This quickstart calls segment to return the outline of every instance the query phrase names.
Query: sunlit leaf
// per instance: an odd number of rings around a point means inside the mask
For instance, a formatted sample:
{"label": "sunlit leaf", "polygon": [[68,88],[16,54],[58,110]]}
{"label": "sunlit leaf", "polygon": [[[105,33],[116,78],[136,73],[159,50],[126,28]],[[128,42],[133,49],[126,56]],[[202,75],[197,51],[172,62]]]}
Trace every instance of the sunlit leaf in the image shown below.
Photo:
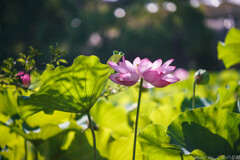
{"label": "sunlit leaf", "polygon": [[[54,159],[59,160],[92,160],[94,159],[94,155],[92,146],[90,145],[86,136],[85,132],[76,131],[75,134],[74,138],[72,141],[72,142],[68,148],[68,150],[62,150],[60,149],[63,143],[63,141],[66,137],[67,136],[67,132],[64,132],[60,134],[49,139],[40,145],[40,152],[43,154],[50,160]],[[106,160],[106,159],[100,156],[98,151],[97,154],[98,160]]]}
{"label": "sunlit leaf", "polygon": [[36,127],[45,126],[43,125],[49,124],[53,124],[57,125],[61,123],[65,122],[69,120],[74,117],[73,113],[64,112],[58,111],[54,111],[54,113],[50,115],[49,114],[45,114],[45,113],[41,111],[42,112],[39,112],[31,116],[30,116],[25,120],[28,125],[33,128]]}
{"label": "sunlit leaf", "polygon": [[166,129],[163,126],[155,124],[150,124],[152,125],[149,125],[139,134],[138,139],[142,147],[142,150],[146,160],[155,160],[160,159],[173,160],[171,159],[177,160],[181,160],[184,156],[184,159],[193,159],[193,157],[184,155],[180,147],[179,147],[175,145],[171,145],[169,144],[170,138],[166,133]]}
{"label": "sunlit leaf", "polygon": [[[98,151],[101,156],[106,158],[107,156],[108,158],[108,152],[109,150],[108,145],[110,141],[111,135],[111,130],[106,128],[99,127],[97,131],[95,131],[96,139],[96,143],[97,147],[96,145]],[[86,137],[90,145],[93,146],[93,141],[92,134],[90,129],[87,129],[85,132]]]}
{"label": "sunlit leaf", "polygon": [[232,81],[226,86],[222,87],[218,89],[218,92],[219,96],[216,103],[215,102],[214,106],[228,109],[231,111],[234,111],[235,109],[236,95],[235,96],[238,85],[239,86],[236,81]]}
{"label": "sunlit leaf", "polygon": [[[88,112],[95,103],[103,90],[110,74],[114,71],[106,64],[102,64],[96,56],[79,56],[73,62],[72,66],[68,67],[59,66],[54,70],[46,70],[43,74],[41,78],[41,83],[42,85],[38,92],[32,94],[29,100],[19,99],[19,113],[24,119],[29,116],[34,114],[40,111],[44,111],[46,113],[51,113],[55,110],[58,110],[67,112],[84,113]],[[119,55],[113,55],[113,59],[119,59],[122,57]]]}
{"label": "sunlit leaf", "polygon": [[0,129],[1,133],[0,140],[0,146],[3,147],[6,145],[10,146],[11,147],[15,145],[22,140],[23,140],[22,137],[21,137],[17,134],[13,132],[10,131],[12,130],[8,127],[0,124]]}
{"label": "sunlit leaf", "polygon": [[17,87],[11,86],[8,88],[0,88],[0,101],[1,99],[0,106],[0,112],[10,116],[12,116],[17,113],[17,95],[18,97],[17,93],[16,88]]}
{"label": "sunlit leaf", "polygon": [[96,103],[90,113],[97,125],[98,125],[101,127],[108,128],[113,131],[111,133],[117,136],[128,136],[131,132],[132,131],[129,125],[128,126],[127,111],[122,107],[116,107],[111,103],[107,101],[102,99]]}
{"label": "sunlit leaf", "polygon": [[[132,159],[133,147],[133,135],[128,136],[130,137],[121,137],[117,139],[109,144],[109,155],[108,159],[111,160],[130,160]],[[143,160],[142,152],[141,149],[140,145],[137,141],[136,148],[136,152],[135,159],[138,160]]]}
{"label": "sunlit leaf", "polygon": [[228,33],[225,39],[225,43],[221,42],[219,42],[217,47],[218,51],[218,59],[223,60],[225,66],[228,68],[239,63],[240,63],[240,30],[233,28],[228,32]]}
{"label": "sunlit leaf", "polygon": [[235,155],[240,153],[240,139],[239,135],[240,131],[240,115],[230,112],[227,110],[214,107],[205,107],[203,108],[195,109],[191,111],[185,112],[183,113],[169,125],[167,133],[172,137],[173,142],[185,148],[188,152],[192,152],[193,150],[198,149],[204,152],[207,156],[217,157],[221,155]]}
{"label": "sunlit leaf", "polygon": [[182,112],[177,109],[177,108],[173,106],[166,105],[162,107],[160,107],[160,108],[153,111],[150,117],[150,119],[151,119],[153,123],[159,124],[167,128],[170,123]]}
{"label": "sunlit leaf", "polygon": [[[49,124],[44,125],[38,128],[29,130],[25,128],[18,126],[10,125],[6,125],[3,127],[8,127],[11,131],[19,135],[28,140],[33,141],[38,143],[48,139],[49,138],[54,136],[66,130],[77,130],[81,129],[74,123],[69,122],[69,125],[66,125],[68,126],[62,129],[59,125]],[[0,125],[4,125],[2,124],[0,124]]]}

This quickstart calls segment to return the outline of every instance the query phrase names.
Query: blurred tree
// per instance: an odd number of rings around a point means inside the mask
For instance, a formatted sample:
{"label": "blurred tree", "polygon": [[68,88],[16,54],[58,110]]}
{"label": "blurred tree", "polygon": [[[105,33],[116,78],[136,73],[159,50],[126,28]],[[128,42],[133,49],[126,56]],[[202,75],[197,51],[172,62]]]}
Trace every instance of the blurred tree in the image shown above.
{"label": "blurred tree", "polygon": [[[198,10],[190,6],[188,0],[176,1],[152,0],[151,3],[158,9],[153,13],[147,7],[151,2],[147,0],[119,0],[115,2],[96,0],[83,0],[79,1],[75,0],[23,0],[19,1],[9,0],[1,0],[0,9],[0,49],[1,59],[16,55],[17,53],[26,51],[29,45],[33,46],[44,53],[48,53],[48,46],[52,44],[58,43],[60,47],[68,52],[65,58],[70,61],[79,54],[83,54],[87,55],[94,54],[100,57],[104,63],[111,54],[113,50],[119,50],[126,53],[127,58],[131,60],[138,55],[142,58],[147,57],[152,60],[159,58],[165,60],[171,58],[175,58],[175,65],[188,68],[195,68],[200,67],[209,68],[216,63],[212,46],[214,33],[206,28],[203,23],[204,15]],[[45,54],[42,60],[51,55]],[[122,8],[119,10],[115,9]]]}

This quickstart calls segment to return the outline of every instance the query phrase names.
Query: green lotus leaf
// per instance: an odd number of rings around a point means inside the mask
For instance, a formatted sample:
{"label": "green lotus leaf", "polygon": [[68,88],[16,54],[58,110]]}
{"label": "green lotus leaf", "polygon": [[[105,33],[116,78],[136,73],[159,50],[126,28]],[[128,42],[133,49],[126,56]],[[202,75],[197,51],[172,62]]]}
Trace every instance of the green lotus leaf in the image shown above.
{"label": "green lotus leaf", "polygon": [[170,137],[166,134],[166,130],[163,126],[155,124],[149,124],[138,136],[138,141],[140,142],[142,149],[143,154],[146,160],[152,160],[163,159],[170,160],[174,159],[175,160],[188,159],[192,159],[194,158],[190,155],[184,155],[180,147],[177,147],[179,146],[169,144],[170,140]]}
{"label": "green lotus leaf", "polygon": [[151,119],[153,123],[162,125],[162,127],[163,125],[166,129],[170,123],[182,112],[180,111],[175,107],[167,105],[165,105],[163,106],[158,109],[154,110],[150,116],[150,120]]}
{"label": "green lotus leaf", "polygon": [[[69,67],[60,66],[53,70],[45,70],[41,77],[41,87],[38,92],[31,95],[29,100],[22,98],[19,99],[19,112],[20,116],[24,119],[40,111],[44,111],[46,113],[53,113],[54,110],[76,113],[85,113],[89,112],[92,107],[95,103],[102,92],[107,82],[109,76],[113,70],[107,65],[100,62],[98,57],[94,56],[85,56],[81,55],[74,60],[73,64]],[[119,55],[113,55],[110,59],[116,62],[122,57]]]}
{"label": "green lotus leaf", "polygon": [[[93,149],[88,140],[86,136],[86,132],[78,131],[71,131],[67,130],[65,131],[60,133],[55,136],[48,139],[39,145],[39,151],[40,155],[44,156],[44,159],[49,160],[93,160],[94,156]],[[105,158],[101,157],[97,151],[97,154],[98,160],[105,160]],[[101,134],[106,133],[101,131],[99,132],[101,132],[100,135]],[[97,137],[100,134],[97,133],[96,133]],[[103,142],[103,140],[100,141]]]}
{"label": "green lotus leaf", "polygon": [[97,125],[98,125],[101,127],[107,128],[111,130],[113,135],[116,136],[128,136],[131,132],[132,130],[128,124],[128,122],[127,111],[122,107],[116,107],[111,103],[106,100],[102,99],[96,103],[90,112],[90,113]]}
{"label": "green lotus leaf", "polygon": [[[75,136],[72,142],[68,148],[68,150],[64,150],[64,151],[59,149],[62,144],[63,143],[60,143],[65,136],[61,134],[48,140],[41,148],[42,152],[44,153],[47,151],[46,148],[50,149],[49,156],[50,156],[49,159],[66,160],[90,160],[94,159],[94,155],[92,146],[89,143],[88,139],[86,135],[89,133],[81,132],[77,131],[76,133],[75,131]],[[98,151],[97,152],[97,159],[100,160],[107,160],[101,156],[100,155]],[[97,137],[103,133],[104,132],[100,131],[102,133],[96,133],[96,135]],[[51,152],[52,147],[54,150],[54,152]],[[104,140],[101,140],[101,142],[104,142]],[[55,147],[56,149],[53,148]]]}
{"label": "green lotus leaf", "polygon": [[[133,155],[133,141],[134,139],[133,134],[128,137],[120,137],[118,138],[114,141],[109,144],[109,154],[108,159],[111,160],[131,160]],[[141,158],[143,158],[142,154],[141,147],[138,141],[137,140],[136,147],[136,152],[135,159],[138,160],[144,160]]]}
{"label": "green lotus leaf", "polygon": [[225,43],[221,42],[219,42],[217,47],[218,51],[218,59],[223,60],[223,62],[226,68],[228,68],[239,63],[240,63],[240,30],[236,29],[237,28],[232,28],[228,33],[225,39]]}
{"label": "green lotus leaf", "polygon": [[49,124],[53,124],[57,125],[61,123],[63,123],[71,119],[72,119],[73,113],[58,111],[54,111],[54,113],[50,115],[48,114],[46,114],[42,111],[41,111],[37,113],[28,117],[25,121],[27,124],[28,125],[33,128],[36,127],[40,127]]}
{"label": "green lotus leaf", "polygon": [[12,86],[7,87],[9,88],[0,88],[0,101],[1,99],[0,108],[0,112],[6,115],[12,116],[16,114],[17,112],[17,96],[18,96],[17,94],[16,87]]}
{"label": "green lotus leaf", "polygon": [[235,96],[237,89],[238,85],[239,86],[237,82],[236,81],[232,81],[230,82],[229,82],[227,86],[222,87],[218,89],[218,93],[219,97],[217,101],[214,105],[214,106],[228,109],[231,111],[232,111],[236,110],[235,106],[236,100],[236,94]]}
{"label": "green lotus leaf", "polygon": [[[107,156],[108,158],[108,153],[109,149],[108,147],[110,140],[111,136],[111,132],[112,132],[110,129],[106,128],[99,127],[97,131],[95,131],[96,139],[96,143],[97,147],[96,145],[97,150],[101,156],[106,158]],[[93,141],[92,134],[90,129],[88,129],[85,131],[85,135],[88,141],[89,145],[93,147]]]}
{"label": "green lotus leaf", "polygon": [[22,137],[17,134],[13,132],[10,131],[12,130],[8,127],[4,125],[1,125],[2,122],[0,122],[0,129],[1,133],[0,140],[0,147],[2,147],[2,148],[6,146],[7,144],[10,148],[11,147],[19,143],[23,140]]}
{"label": "green lotus leaf", "polygon": [[221,155],[236,155],[240,154],[240,139],[239,135],[240,129],[240,115],[235,113],[230,112],[227,110],[211,106],[209,107],[200,108],[190,111],[184,112],[169,125],[167,132],[171,137],[172,141],[173,142],[191,152],[196,149],[203,151],[206,155],[211,157],[216,158]]}
{"label": "green lotus leaf", "polygon": [[1,122],[0,123],[0,127],[3,126],[9,128],[11,132],[17,133],[16,134],[21,136],[26,139],[31,141],[34,142],[38,143],[48,139],[64,131],[69,130],[79,130],[82,128],[78,126],[77,125],[75,122],[70,122],[65,126],[67,127],[61,128],[59,125],[49,124],[44,125],[39,128],[31,128],[31,130],[28,129],[21,126],[8,125]]}

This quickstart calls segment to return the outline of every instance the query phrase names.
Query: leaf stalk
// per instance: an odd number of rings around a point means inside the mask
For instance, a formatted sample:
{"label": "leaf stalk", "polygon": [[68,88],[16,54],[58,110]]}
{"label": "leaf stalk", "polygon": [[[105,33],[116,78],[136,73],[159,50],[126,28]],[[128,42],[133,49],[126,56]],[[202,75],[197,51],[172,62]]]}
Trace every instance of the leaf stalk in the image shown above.
{"label": "leaf stalk", "polygon": [[137,111],[136,115],[135,128],[134,138],[133,151],[133,160],[135,160],[136,145],[137,138],[137,134],[138,122],[139,113],[140,107],[141,97],[142,87],[143,81],[142,77],[140,81],[139,92],[138,100]]}
{"label": "leaf stalk", "polygon": [[96,143],[96,139],[93,126],[92,120],[89,111],[87,114],[89,122],[90,127],[91,129],[93,140],[93,146],[94,156],[94,160],[97,160],[97,156]]}

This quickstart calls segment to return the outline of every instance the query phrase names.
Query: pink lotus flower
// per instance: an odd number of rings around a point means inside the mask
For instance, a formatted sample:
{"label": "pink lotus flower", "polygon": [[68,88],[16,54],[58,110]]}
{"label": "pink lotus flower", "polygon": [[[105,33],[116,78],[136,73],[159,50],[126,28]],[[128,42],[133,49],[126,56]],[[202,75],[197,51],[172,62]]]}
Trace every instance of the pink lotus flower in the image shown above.
{"label": "pink lotus flower", "polygon": [[173,75],[175,75],[177,77],[182,81],[188,79],[189,76],[189,72],[186,70],[182,68],[180,68],[176,69],[173,73]]}
{"label": "pink lotus flower", "polygon": [[138,56],[133,62],[133,64],[126,60],[125,59],[123,55],[123,62],[119,62],[119,66],[114,62],[109,61],[108,63],[117,73],[110,75],[109,79],[118,84],[127,86],[131,86],[137,83],[141,77],[143,80],[143,87],[148,88],[152,88],[154,87],[161,88],[173,83],[174,83],[180,80],[175,76],[171,74],[170,73],[177,67],[173,66],[169,66],[173,61],[173,59],[171,59],[166,62],[162,65],[162,60],[160,59],[157,60],[153,63],[146,58],[141,60]]}
{"label": "pink lotus flower", "polygon": [[114,70],[118,72],[118,73],[113,74],[109,76],[109,80],[110,79],[114,82],[118,84],[127,86],[131,86],[137,83],[140,77],[140,75],[136,72],[137,70],[137,66],[141,61],[139,57],[138,57],[134,60],[133,64],[127,60],[126,61],[124,55],[123,58],[123,62],[119,62],[119,64],[118,66],[115,62],[109,61],[108,63]]}
{"label": "pink lotus flower", "polygon": [[25,71],[19,71],[17,75],[18,76],[19,76],[22,81],[24,87],[28,87],[30,84],[30,75],[29,74],[24,72]]}

